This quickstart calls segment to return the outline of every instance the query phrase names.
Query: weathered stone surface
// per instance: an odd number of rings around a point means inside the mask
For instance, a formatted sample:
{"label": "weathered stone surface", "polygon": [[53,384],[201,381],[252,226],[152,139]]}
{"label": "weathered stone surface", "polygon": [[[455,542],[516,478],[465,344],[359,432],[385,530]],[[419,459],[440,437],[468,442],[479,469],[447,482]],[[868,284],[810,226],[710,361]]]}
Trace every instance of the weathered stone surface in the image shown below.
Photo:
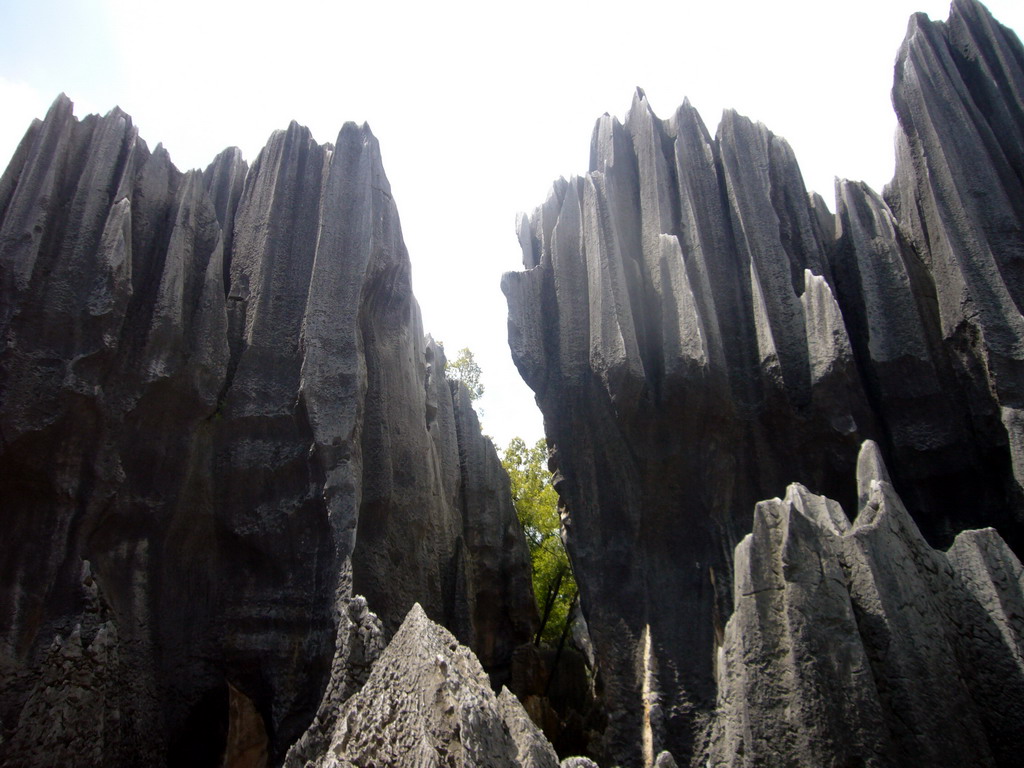
{"label": "weathered stone surface", "polygon": [[[32,126],[0,182],[0,488],[8,544],[0,548],[0,669],[6,681],[0,693],[0,763],[36,765],[44,743],[14,731],[27,710],[37,715],[75,685],[53,673],[52,637],[92,658],[116,635],[116,657],[133,681],[120,692],[118,726],[104,729],[102,763],[110,765],[200,765],[218,762],[231,733],[242,759],[263,720],[268,762],[277,764],[319,710],[325,717],[355,690],[373,649],[417,601],[479,651],[497,681],[508,674],[512,648],[530,637],[534,619],[526,551],[493,448],[443,375],[443,355],[424,337],[397,214],[376,141],[366,126],[344,125],[334,145],[320,145],[297,123],[275,133],[250,168],[237,150],[226,150],[203,172],[180,173],[162,146],[150,151],[122,111],[77,120],[64,96]],[[106,631],[89,625],[79,572],[87,559],[103,600]],[[350,602],[354,583],[384,624],[366,636],[366,607]],[[69,717],[63,744],[79,745],[92,724]]]}
{"label": "weathered stone surface", "polygon": [[835,298],[823,275],[827,257],[817,216],[809,205],[790,151],[765,128],[729,113],[714,141],[688,103],[670,121],[657,120],[639,92],[623,125],[606,115],[595,128],[590,174],[559,184],[520,234],[530,271],[503,278],[510,309],[510,344],[520,370],[537,395],[558,469],[556,485],[568,510],[568,542],[609,703],[608,754],[624,764],[650,763],[662,749],[689,756],[701,726],[698,713],[709,709],[715,696],[711,651],[729,613],[730,551],[750,524],[737,513],[795,476],[843,497],[861,433],[875,429]]}
{"label": "weathered stone surface", "polygon": [[505,690],[496,697],[479,662],[469,649],[460,645],[453,635],[429,619],[416,603],[378,661],[362,689],[345,703],[329,736],[329,747],[319,758],[305,763],[306,768],[333,766],[493,766],[497,768],[553,768],[559,764],[554,753],[515,698]]}
{"label": "weathered stone surface", "polygon": [[991,493],[1014,496],[1003,519],[970,519],[970,525],[995,524],[1019,552],[1019,532],[1005,533],[1011,522],[1019,521],[1021,469],[1019,408],[1022,389],[1021,361],[1024,357],[1024,321],[1020,315],[1022,292],[1020,265],[1024,249],[1024,191],[1019,170],[1024,162],[1021,135],[1024,130],[1024,54],[1017,36],[999,25],[980,3],[956,0],[946,24],[929,23],[920,14],[912,18],[897,64],[893,100],[900,122],[897,174],[886,196],[935,281],[937,322],[960,387],[981,454],[990,467],[1005,464],[1008,443],[1015,484],[1008,487],[1003,476],[990,478]]}
{"label": "weathered stone surface", "polygon": [[533,722],[520,702],[507,688],[502,688],[497,698],[499,711],[517,747],[518,759],[523,768],[558,768],[558,760],[554,750],[541,731]]}
{"label": "weathered stone surface", "polygon": [[508,477],[490,440],[482,435],[481,427],[464,384],[449,381],[452,392],[457,439],[461,484],[460,505],[462,512],[462,528],[466,562],[466,604],[468,608],[470,632],[465,640],[497,683],[508,682],[514,648],[531,636],[536,620],[530,566],[530,556],[513,503]]}
{"label": "weathered stone surface", "polygon": [[735,612],[727,624],[719,669],[720,690],[710,763],[723,766],[961,765],[1014,766],[1024,745],[1024,681],[1020,668],[1020,627],[1007,621],[1005,606],[1021,604],[1021,565],[993,530],[962,532],[948,556],[928,546],[888,480],[876,445],[868,441],[862,449],[857,484],[868,489],[852,526],[836,503],[793,484],[785,498],[760,503],[755,511],[754,530],[736,549]]}
{"label": "weathered stone surface", "polygon": [[897,179],[883,197],[855,182],[837,184],[837,216],[806,191],[789,145],[763,126],[726,111],[714,138],[687,102],[668,121],[656,118],[639,90],[623,123],[605,114],[594,129],[588,174],[554,184],[546,202],[519,224],[525,271],[502,278],[509,305],[509,344],[520,372],[536,394],[558,469],[557,487],[566,508],[566,533],[609,709],[606,752],[623,765],[649,765],[663,747],[685,762],[697,752],[715,695],[714,661],[734,591],[731,550],[751,528],[747,510],[797,480],[850,510],[857,507],[851,479],[860,443],[871,438],[880,444],[903,502],[931,546],[947,547],[964,527],[995,527],[1015,552],[1024,547],[1024,498],[1022,492],[1024,357],[1020,272],[1024,249],[1024,48],[975,0],[955,0],[946,25],[914,17],[897,63],[894,98],[900,123]]}
{"label": "weathered stone surface", "polygon": [[306,731],[288,750],[283,764],[290,768],[303,766],[322,757],[328,749],[330,737],[342,707],[349,698],[361,689],[385,647],[384,629],[379,618],[368,610],[366,600],[360,595],[347,600],[339,618],[338,637],[330,675],[316,714]]}

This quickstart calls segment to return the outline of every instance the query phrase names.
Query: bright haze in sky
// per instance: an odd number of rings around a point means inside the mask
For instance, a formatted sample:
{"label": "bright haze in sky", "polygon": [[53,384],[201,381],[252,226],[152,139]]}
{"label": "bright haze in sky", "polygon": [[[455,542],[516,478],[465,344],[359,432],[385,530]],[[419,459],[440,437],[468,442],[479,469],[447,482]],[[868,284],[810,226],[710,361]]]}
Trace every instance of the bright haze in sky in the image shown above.
{"label": "bright haze in sky", "polygon": [[[521,268],[514,217],[541,204],[553,180],[587,172],[591,128],[604,111],[623,118],[637,86],[643,87],[657,115],[668,119],[687,96],[713,132],[725,107],[762,122],[792,145],[808,186],[833,203],[833,177],[861,179],[878,189],[892,177],[895,122],[890,100],[893,63],[911,12],[922,11],[934,19],[947,18],[946,0],[699,0],[611,2],[329,2],[318,0],[223,2],[216,0],[4,0],[0,10],[0,160],[4,166],[33,117],[41,117],[60,91],[68,93],[79,117],[119,106],[131,115],[151,149],[162,142],[179,168],[205,167],[225,146],[238,145],[251,164],[272,131],[295,120],[310,127],[317,142],[333,142],[344,121],[368,122],[379,141],[412,262],[414,286],[428,332],[443,342],[450,357],[468,345],[482,367],[486,394],[478,403],[485,429],[500,447],[517,434],[531,442],[542,436],[541,418],[511,361],[506,341],[506,306],[499,284],[502,272]],[[986,5],[1005,26],[1024,31],[1024,1],[992,0]]]}

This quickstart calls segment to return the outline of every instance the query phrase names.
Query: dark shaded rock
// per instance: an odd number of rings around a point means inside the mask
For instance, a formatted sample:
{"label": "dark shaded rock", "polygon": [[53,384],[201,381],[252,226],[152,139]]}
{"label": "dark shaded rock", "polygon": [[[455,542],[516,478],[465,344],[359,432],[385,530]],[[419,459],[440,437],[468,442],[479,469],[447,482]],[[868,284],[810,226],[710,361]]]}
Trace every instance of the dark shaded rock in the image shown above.
{"label": "dark shaded rock", "polygon": [[538,396],[558,471],[555,483],[567,508],[568,544],[610,706],[607,749],[611,759],[627,764],[651,763],[662,749],[689,756],[714,696],[712,649],[729,613],[730,551],[749,525],[737,512],[796,475],[845,496],[861,433],[875,429],[838,306],[823,275],[827,252],[788,147],[762,127],[729,113],[714,141],[688,103],[669,121],[656,120],[639,92],[624,124],[605,116],[595,130],[590,174],[557,185],[521,235],[528,272],[506,275],[503,282],[510,306],[510,344],[520,370]]}
{"label": "dark shaded rock", "polygon": [[429,620],[419,605],[415,605],[380,658],[363,688],[345,704],[328,736],[329,747],[318,759],[305,763],[305,767],[361,765],[416,766],[436,765],[553,768],[559,764],[553,750],[530,720],[516,699],[506,690],[496,697],[477,658],[445,629]]}
{"label": "dark shaded rock", "polygon": [[[103,731],[104,765],[218,764],[231,733],[239,745],[264,727],[268,762],[277,764],[320,709],[325,717],[357,688],[377,647],[417,600],[477,649],[498,680],[507,675],[513,647],[529,638],[534,620],[526,550],[492,446],[443,378],[443,358],[423,334],[400,227],[376,140],[365,125],[345,124],[335,145],[320,145],[297,123],[275,133],[250,168],[237,150],[225,150],[204,172],[179,173],[162,146],[150,151],[124,112],[76,120],[64,96],[30,129],[0,182],[0,493],[8,539],[0,549],[1,672],[0,717],[5,727],[0,763],[35,765],[42,742],[14,731],[26,710],[37,715],[75,684],[51,671],[61,653],[48,651],[55,634],[88,659],[106,647],[133,682],[119,689],[118,724]],[[86,559],[104,602],[104,631],[90,626],[80,573]],[[89,739],[75,730],[100,727],[71,718],[61,738],[70,746]],[[381,629],[351,599],[353,582],[383,621]]]}
{"label": "dark shaded rock", "polygon": [[656,118],[639,90],[623,123],[605,114],[594,129],[589,173],[555,183],[546,202],[519,223],[525,272],[505,275],[511,353],[543,412],[565,514],[566,537],[608,702],[607,752],[622,765],[650,765],[662,748],[686,762],[699,751],[715,696],[714,660],[732,604],[732,549],[751,528],[745,510],[797,480],[850,510],[857,507],[851,479],[861,441],[876,439],[887,459],[895,488],[930,546],[947,547],[964,527],[994,526],[1014,552],[1024,547],[1020,397],[1024,383],[1020,271],[1024,249],[1024,48],[974,0],[956,0],[946,25],[914,17],[897,63],[894,98],[900,123],[897,177],[884,199],[860,183],[839,182],[834,219],[819,196],[808,196],[789,145],[763,126],[726,111],[714,139],[687,102],[668,121]]}
{"label": "dark shaded rock", "polygon": [[534,632],[537,620],[532,588],[529,551],[514,507],[508,478],[490,438],[484,437],[465,384],[449,382],[452,392],[459,458],[463,541],[466,561],[466,603],[468,608],[470,633],[465,639],[497,685],[509,682],[514,649]]}
{"label": "dark shaded rock", "polygon": [[306,731],[289,749],[284,762],[284,766],[300,768],[310,761],[316,761],[326,754],[338,716],[345,702],[362,688],[385,647],[384,629],[379,618],[368,609],[365,597],[355,596],[346,602],[345,609],[340,616],[336,649],[331,666],[331,672],[316,714]]}
{"label": "dark shaded rock", "polygon": [[1021,598],[1020,563],[992,530],[962,532],[948,557],[928,546],[886,477],[877,446],[868,441],[862,450],[857,483],[868,490],[852,526],[837,503],[792,484],[784,501],[774,499],[757,505],[753,532],[736,549],[735,611],[728,624],[720,664],[719,702],[711,760],[713,765],[973,765],[1014,765],[1024,744],[1024,684],[1018,649],[1023,636],[1007,623],[1003,604],[1018,604]]}
{"label": "dark shaded rock", "polygon": [[229,686],[229,707],[228,730],[222,768],[266,768],[268,764],[268,749],[267,736],[263,719],[251,700],[233,686]]}

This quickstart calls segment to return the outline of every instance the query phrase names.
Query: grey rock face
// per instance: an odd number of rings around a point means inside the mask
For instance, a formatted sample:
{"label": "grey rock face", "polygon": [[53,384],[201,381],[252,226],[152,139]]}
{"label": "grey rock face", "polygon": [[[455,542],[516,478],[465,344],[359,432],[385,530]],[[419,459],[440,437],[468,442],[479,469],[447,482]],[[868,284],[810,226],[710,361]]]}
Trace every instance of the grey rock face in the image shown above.
{"label": "grey rock face", "polygon": [[876,444],[867,442],[862,451],[857,482],[869,489],[852,526],[836,503],[792,484],[785,499],[762,502],[755,511],[754,530],[736,549],[735,611],[727,625],[719,665],[720,690],[711,763],[724,766],[769,765],[1014,765],[1024,744],[1024,681],[1018,650],[1022,637],[1018,627],[1007,624],[1004,606],[1021,601],[1021,564],[993,530],[962,532],[948,556],[928,546],[888,480],[873,469],[882,465]]}
{"label": "grey rock face", "polygon": [[[269,762],[277,763],[325,702],[335,707],[352,692],[377,646],[417,601],[477,649],[497,679],[506,674],[513,646],[528,639],[534,619],[526,551],[492,447],[443,377],[443,356],[424,338],[397,214],[376,141],[366,126],[344,125],[334,145],[320,145],[297,123],[275,134],[250,168],[237,150],[226,150],[204,171],[179,172],[162,146],[150,151],[124,112],[76,120],[63,96],[30,129],[0,182],[0,493],[8,535],[0,549],[0,672],[0,718],[5,726],[0,762],[37,765],[40,743],[12,733],[22,715],[60,697],[45,691],[73,683],[53,674],[53,636],[90,657],[108,646],[130,677],[117,726],[105,729],[105,765],[199,764],[217,760],[229,731],[243,741],[258,730],[229,721],[231,711],[263,718]],[[85,559],[102,598],[105,633],[90,627],[80,574]],[[366,612],[350,601],[353,583],[383,623],[367,635]]]}
{"label": "grey rock face", "polygon": [[807,195],[791,148],[763,126],[727,111],[714,138],[687,102],[667,121],[656,117],[639,91],[623,123],[604,115],[593,130],[590,170],[583,178],[556,181],[546,202],[519,223],[525,272],[507,274],[502,283],[509,305],[509,343],[518,368],[537,396],[558,468],[557,487],[567,510],[566,535],[609,704],[607,752],[622,765],[649,765],[663,748],[685,762],[697,751],[716,694],[714,660],[732,604],[732,549],[751,528],[747,510],[797,480],[850,510],[857,507],[851,482],[861,441],[877,440],[904,503],[930,545],[947,547],[964,527],[994,526],[1016,552],[1024,545],[1020,417],[1022,320],[1017,271],[1024,243],[1024,117],[1021,113],[1024,48],[974,0],[956,0],[946,25],[914,17],[897,63],[894,96],[901,127],[897,179],[883,198],[860,183],[839,182],[834,219],[820,197]]}
{"label": "grey rock face", "polygon": [[656,119],[639,92],[624,124],[605,116],[595,129],[591,172],[584,178],[557,182],[550,198],[521,229],[527,272],[503,278],[510,309],[510,345],[521,372],[537,393],[558,467],[556,485],[568,510],[568,543],[610,705],[607,752],[625,765],[650,764],[661,750],[691,755],[701,725],[698,715],[714,702],[713,650],[729,612],[730,550],[750,525],[737,512],[796,476],[842,495],[861,434],[877,428],[855,370],[852,350],[829,282],[824,238],[788,147],[765,128],[728,113],[714,141],[688,103],[669,122]]}
{"label": "grey rock face", "polygon": [[363,688],[343,706],[328,737],[328,749],[318,758],[305,763],[306,768],[359,765],[418,766],[477,766],[554,768],[559,764],[553,750],[530,720],[516,699],[504,689],[499,697],[491,690],[488,678],[476,657],[444,628],[430,621],[417,603],[379,659]]}

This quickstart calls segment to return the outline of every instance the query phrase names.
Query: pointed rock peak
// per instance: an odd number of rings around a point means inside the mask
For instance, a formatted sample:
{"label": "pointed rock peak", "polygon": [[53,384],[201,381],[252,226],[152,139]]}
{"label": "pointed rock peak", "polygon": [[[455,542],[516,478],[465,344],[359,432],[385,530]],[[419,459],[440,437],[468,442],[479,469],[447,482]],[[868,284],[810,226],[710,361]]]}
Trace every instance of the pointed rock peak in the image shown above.
{"label": "pointed rock peak", "polygon": [[717,134],[718,141],[742,145],[743,143],[752,141],[767,145],[775,138],[771,131],[761,122],[757,122],[739,113],[735,109],[728,108],[723,111]]}
{"label": "pointed rock peak", "polygon": [[822,289],[832,292],[824,278],[813,273],[809,268],[805,268],[803,273],[804,293],[817,289]]}
{"label": "pointed rock peak", "polygon": [[630,108],[630,112],[642,109],[653,114],[650,104],[645,92],[641,87],[637,86],[634,93]]}
{"label": "pointed rock peak", "polygon": [[49,111],[58,110],[73,110],[73,101],[67,96],[65,92],[60,92],[49,107]]}
{"label": "pointed rock peak", "polygon": [[376,154],[379,154],[377,140],[370,129],[368,123],[357,124],[353,121],[349,121],[344,123],[338,135],[336,142],[336,147],[351,146],[354,144],[360,144],[365,147],[371,147]]}
{"label": "pointed rock peak", "polygon": [[776,497],[760,501],[755,505],[754,516],[754,525],[755,533],[759,525],[773,527],[779,524],[785,513],[787,506],[781,498]]}
{"label": "pointed rock peak", "polygon": [[44,118],[44,122],[61,122],[74,119],[74,104],[65,93],[62,92],[57,96],[48,109]]}
{"label": "pointed rock peak", "polygon": [[415,602],[410,609],[402,623],[402,629],[407,625],[411,626],[417,624],[429,623],[429,620],[425,612],[419,602]]}
{"label": "pointed rock peak", "polygon": [[530,218],[525,212],[519,212],[516,217],[516,231],[522,254],[522,261],[524,268],[529,269],[536,267],[539,263],[540,259],[534,244]]}
{"label": "pointed rock peak", "polygon": [[791,506],[806,518],[820,527],[833,533],[841,535],[850,529],[849,521],[838,503],[824,496],[815,494],[800,483],[793,483],[787,488],[785,503]]}
{"label": "pointed rock peak", "polygon": [[741,118],[738,112],[733,108],[724,108],[720,119],[719,132],[727,125],[731,125]]}
{"label": "pointed rock peak", "polygon": [[642,118],[646,121],[655,122],[661,121],[654,112],[645,92],[641,87],[637,86],[625,121],[627,125],[635,118]]}
{"label": "pointed rock peak", "polygon": [[245,163],[242,151],[236,145],[225,149],[218,153],[204,171],[205,174],[210,174],[221,168],[229,168],[243,166]]}
{"label": "pointed rock peak", "polygon": [[933,24],[942,24],[942,22],[933,22],[927,14],[923,12],[916,12],[910,16],[903,44],[900,50],[900,54],[899,58],[903,58],[906,46],[909,42],[920,34],[926,34]]}
{"label": "pointed rock peak", "polygon": [[988,8],[982,3],[977,0],[953,0],[950,7],[949,16],[950,21],[959,16],[965,19],[969,19],[973,21],[994,21],[994,18]]}
{"label": "pointed rock peak", "polygon": [[857,468],[858,511],[863,510],[869,500],[872,482],[877,481],[891,484],[891,480],[879,447],[874,440],[865,440],[861,447],[858,457]]}
{"label": "pointed rock peak", "polygon": [[239,163],[244,162],[244,157],[240,148],[236,146],[232,146],[223,150],[215,157],[214,162],[221,160],[228,163]]}
{"label": "pointed rock peak", "polygon": [[[809,199],[812,208],[826,212],[831,215],[831,210],[830,210],[827,202],[821,194],[815,191],[809,193]],[[834,184],[837,179],[834,179]]]}
{"label": "pointed rock peak", "polygon": [[131,124],[132,120],[131,116],[128,114],[118,106],[114,106],[111,110],[109,110],[105,116],[106,119],[122,119]]}

